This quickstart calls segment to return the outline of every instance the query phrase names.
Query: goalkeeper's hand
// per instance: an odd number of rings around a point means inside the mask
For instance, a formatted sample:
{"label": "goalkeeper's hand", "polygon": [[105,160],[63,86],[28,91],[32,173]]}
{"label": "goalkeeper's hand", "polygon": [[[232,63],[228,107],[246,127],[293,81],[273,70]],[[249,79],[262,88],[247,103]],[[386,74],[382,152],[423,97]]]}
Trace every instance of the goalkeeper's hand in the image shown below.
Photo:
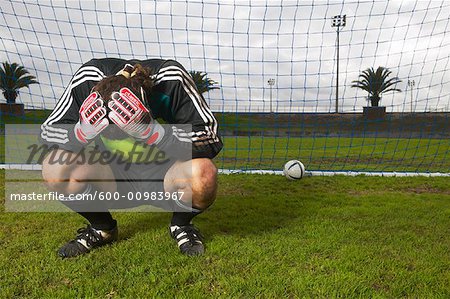
{"label": "goalkeeper's hand", "polygon": [[132,91],[127,88],[123,88],[118,92],[114,92],[112,95],[112,101],[108,102],[108,106],[111,110],[108,115],[110,120],[125,132],[131,136],[143,141],[148,144],[156,144],[161,140],[164,134],[164,130],[160,124],[155,120],[152,117],[149,111]]}
{"label": "goalkeeper's hand", "polygon": [[80,108],[79,115],[79,120],[74,129],[75,136],[80,143],[87,144],[91,140],[96,137],[99,133],[105,129],[109,123],[108,119],[106,117],[106,110],[103,106],[103,102],[98,93],[94,92],[87,97]]}

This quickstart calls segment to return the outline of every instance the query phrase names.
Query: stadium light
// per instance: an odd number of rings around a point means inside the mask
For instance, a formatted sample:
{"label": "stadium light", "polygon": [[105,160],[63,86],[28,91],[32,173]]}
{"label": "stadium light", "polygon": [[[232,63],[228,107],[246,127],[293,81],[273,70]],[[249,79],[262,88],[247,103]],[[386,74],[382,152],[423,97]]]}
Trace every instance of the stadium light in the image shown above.
{"label": "stadium light", "polygon": [[408,85],[411,89],[411,114],[413,111],[413,88],[415,85],[415,80],[408,80]]}
{"label": "stadium light", "polygon": [[276,81],[274,81],[276,80],[272,78],[268,80],[268,83],[270,87],[270,113],[272,113],[273,112],[272,107],[272,88]]}
{"label": "stadium light", "polygon": [[335,15],[337,16],[333,16],[332,21],[331,27],[335,27],[337,32],[337,44],[336,42],[337,50],[337,55],[336,82],[336,101],[335,106],[336,113],[338,113],[339,103],[338,105],[339,99],[338,101],[339,93],[339,37],[340,27],[345,27],[346,23],[346,15]]}

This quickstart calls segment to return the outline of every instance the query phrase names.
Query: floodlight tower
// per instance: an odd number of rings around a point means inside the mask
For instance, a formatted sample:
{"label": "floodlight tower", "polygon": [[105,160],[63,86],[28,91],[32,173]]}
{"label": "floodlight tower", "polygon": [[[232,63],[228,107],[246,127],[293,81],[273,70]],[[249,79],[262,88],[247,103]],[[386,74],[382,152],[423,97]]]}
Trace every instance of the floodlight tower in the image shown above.
{"label": "floodlight tower", "polygon": [[272,107],[272,88],[275,83],[275,79],[272,78],[267,81],[270,87],[270,113],[272,113],[273,112]]}
{"label": "floodlight tower", "polygon": [[337,15],[332,18],[332,22],[331,27],[335,27],[337,32],[337,41],[336,45],[337,49],[337,56],[336,81],[336,93],[335,112],[338,113],[339,103],[339,51],[339,39],[340,27],[345,27],[346,23],[346,15]]}

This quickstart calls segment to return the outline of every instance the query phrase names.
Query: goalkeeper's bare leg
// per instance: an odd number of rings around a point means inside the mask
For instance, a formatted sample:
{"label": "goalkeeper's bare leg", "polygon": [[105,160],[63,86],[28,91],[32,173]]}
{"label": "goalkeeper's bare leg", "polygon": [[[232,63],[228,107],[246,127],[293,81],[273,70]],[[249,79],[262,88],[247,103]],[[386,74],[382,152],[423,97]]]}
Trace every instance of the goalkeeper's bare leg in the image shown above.
{"label": "goalkeeper's bare leg", "polygon": [[192,221],[193,218],[208,208],[215,201],[217,190],[217,169],[212,161],[206,158],[200,158],[185,162],[178,162],[172,166],[166,174],[164,182],[165,190],[170,192],[179,191],[184,192],[188,201],[183,203],[191,209],[184,212],[174,212],[169,229],[169,233],[176,242],[179,248],[182,253],[191,256],[204,254],[203,238],[197,228],[193,226]]}
{"label": "goalkeeper's bare leg", "polygon": [[92,195],[95,191],[110,192],[116,192],[116,186],[115,179],[111,168],[107,165],[101,164],[89,165],[80,160],[74,161],[71,163],[54,163],[60,159],[57,158],[71,154],[64,150],[59,149],[48,154],[42,164],[42,175],[45,183],[50,191],[57,192],[66,196],[67,201],[64,202],[67,206],[78,212],[82,216],[88,220],[90,224],[86,228],[79,228],[77,237],[63,246],[58,250],[58,254],[63,258],[72,257],[89,252],[92,249],[116,241],[118,236],[117,223],[107,209],[100,211],[90,212],[89,202],[70,201],[69,196],[76,194]]}

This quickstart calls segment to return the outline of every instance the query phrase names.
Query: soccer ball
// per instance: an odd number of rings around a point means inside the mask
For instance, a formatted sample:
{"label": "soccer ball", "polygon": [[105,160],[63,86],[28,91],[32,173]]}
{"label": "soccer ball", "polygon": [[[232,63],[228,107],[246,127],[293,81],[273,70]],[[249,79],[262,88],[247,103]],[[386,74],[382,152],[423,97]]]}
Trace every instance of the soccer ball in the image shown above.
{"label": "soccer ball", "polygon": [[305,170],[304,166],[300,161],[296,160],[289,160],[284,166],[283,173],[285,177],[291,180],[298,180],[302,178],[305,172]]}

